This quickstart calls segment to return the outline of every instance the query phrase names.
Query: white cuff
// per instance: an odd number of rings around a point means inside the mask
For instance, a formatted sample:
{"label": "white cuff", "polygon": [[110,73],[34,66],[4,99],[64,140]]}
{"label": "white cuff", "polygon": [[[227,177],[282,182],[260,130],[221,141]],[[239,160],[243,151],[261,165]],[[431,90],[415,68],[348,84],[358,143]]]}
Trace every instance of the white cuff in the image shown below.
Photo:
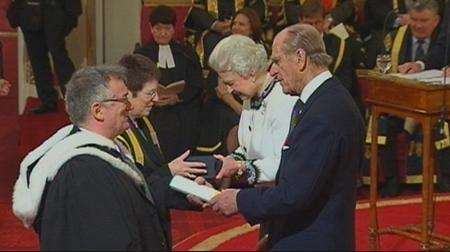
{"label": "white cuff", "polygon": [[425,63],[422,61],[416,61],[415,63],[419,64],[422,72],[423,71],[425,70]]}

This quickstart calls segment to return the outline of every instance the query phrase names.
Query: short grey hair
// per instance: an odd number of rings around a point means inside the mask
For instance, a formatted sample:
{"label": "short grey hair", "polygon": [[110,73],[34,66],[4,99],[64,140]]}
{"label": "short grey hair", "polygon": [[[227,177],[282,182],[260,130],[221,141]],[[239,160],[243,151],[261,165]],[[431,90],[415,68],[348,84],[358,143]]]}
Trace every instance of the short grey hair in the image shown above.
{"label": "short grey hair", "polygon": [[112,77],[122,80],[126,83],[126,68],[119,66],[108,66],[96,66],[83,68],[74,73],[67,85],[65,101],[66,101],[66,109],[73,124],[81,126],[86,122],[91,106],[96,102],[100,102],[106,99],[112,98],[113,94],[109,89],[108,84]]}
{"label": "short grey hair", "polygon": [[286,37],[283,42],[283,49],[284,53],[288,55],[296,53],[299,48],[305,51],[306,55],[314,65],[322,67],[327,67],[331,64],[332,60],[331,56],[327,54],[322,36],[313,26],[306,24],[298,24],[287,27],[282,31],[286,33]]}
{"label": "short grey hair", "polygon": [[255,43],[251,38],[241,35],[230,35],[230,36],[221,40],[216,46],[210,56],[209,61],[209,66],[217,72],[223,72],[230,71],[246,77],[253,73],[254,74],[262,72],[267,70],[269,63],[266,51],[263,45]]}
{"label": "short grey hair", "polygon": [[421,12],[425,10],[428,10],[432,12],[433,14],[438,15],[439,15],[439,9],[440,11],[439,5],[436,0],[416,0],[415,2],[411,4],[409,11],[411,11],[413,10],[417,12]]}

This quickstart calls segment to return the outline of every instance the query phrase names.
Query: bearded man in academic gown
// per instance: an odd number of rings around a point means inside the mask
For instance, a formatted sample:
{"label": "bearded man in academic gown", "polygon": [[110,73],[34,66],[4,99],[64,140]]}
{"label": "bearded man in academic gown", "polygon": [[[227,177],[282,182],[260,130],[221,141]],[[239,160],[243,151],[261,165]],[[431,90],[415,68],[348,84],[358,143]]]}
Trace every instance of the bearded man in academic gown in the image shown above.
{"label": "bearded man in academic gown", "polygon": [[136,49],[135,53],[141,54],[156,62],[161,74],[160,84],[164,86],[182,85],[184,87],[181,92],[159,93],[159,101],[155,103],[155,108],[149,117],[155,128],[163,154],[167,160],[172,160],[179,156],[188,149],[192,149],[195,144],[197,135],[196,128],[197,119],[201,104],[201,97],[203,86],[203,82],[201,66],[198,58],[193,49],[187,45],[181,44],[173,39],[175,31],[176,15],[174,11],[170,7],[164,6],[157,6],[150,15],[151,30],[153,35],[154,41],[140,48]]}

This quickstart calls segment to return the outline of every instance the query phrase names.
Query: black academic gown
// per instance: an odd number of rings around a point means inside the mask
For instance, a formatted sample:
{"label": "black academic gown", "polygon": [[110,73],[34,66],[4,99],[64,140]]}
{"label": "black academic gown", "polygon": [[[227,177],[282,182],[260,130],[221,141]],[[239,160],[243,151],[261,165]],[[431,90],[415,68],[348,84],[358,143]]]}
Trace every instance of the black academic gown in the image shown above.
{"label": "black academic gown", "polygon": [[324,34],[324,41],[327,53],[332,56],[333,60],[329,67],[331,72],[334,74],[347,89],[355,100],[359,108],[362,110],[362,103],[360,100],[360,94],[357,83],[356,69],[360,68],[364,68],[363,60],[362,43],[355,38],[351,37],[347,38],[344,42],[345,43],[344,52],[342,59],[339,64],[335,61],[337,61],[340,49],[341,41],[338,37],[332,34]]}
{"label": "black academic gown", "polygon": [[[201,104],[201,96],[203,84],[202,72],[198,57],[191,48],[174,41],[171,41],[170,45],[175,63],[175,68],[168,69],[160,67],[161,75],[160,83],[165,86],[174,82],[185,80],[186,84],[184,91],[178,97],[183,101],[172,106],[156,107],[151,112],[149,117],[153,124],[159,139],[162,151],[167,160],[173,160],[187,150],[192,148],[195,144],[197,135],[196,126],[198,122],[198,115]],[[149,58],[157,64],[158,58],[159,46],[154,41],[143,47],[136,49],[135,53],[141,54]]]}
{"label": "black academic gown", "polygon": [[136,164],[143,174],[148,177],[155,173],[161,176],[167,176],[172,177],[167,162],[162,153],[159,146],[157,136],[151,127],[152,127],[148,118],[140,118],[135,120],[137,126],[130,122],[130,128],[119,136],[116,139],[124,145],[129,150],[133,157]]}
{"label": "black academic gown", "polygon": [[[39,213],[39,226],[35,226],[40,234],[41,250],[98,250],[103,249],[126,250],[171,250],[172,242],[168,208],[193,209],[184,196],[168,188],[170,177],[158,176],[151,176],[146,178],[153,198],[153,202],[147,199],[142,189],[127,175],[104,160],[92,155],[80,155],[71,159],[62,166],[52,182],[46,187]],[[119,152],[104,147],[102,150],[116,157],[120,157]]]}

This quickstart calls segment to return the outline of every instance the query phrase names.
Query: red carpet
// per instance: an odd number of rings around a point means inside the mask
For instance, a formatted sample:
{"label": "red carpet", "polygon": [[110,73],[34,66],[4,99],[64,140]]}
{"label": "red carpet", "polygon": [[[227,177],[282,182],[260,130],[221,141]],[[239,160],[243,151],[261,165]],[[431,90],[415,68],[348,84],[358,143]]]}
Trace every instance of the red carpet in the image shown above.
{"label": "red carpet", "polygon": [[[200,232],[179,243],[174,246],[175,250],[186,250],[194,248],[194,250],[214,250],[218,251],[239,250],[255,250],[255,245],[258,239],[258,229],[252,229],[241,219],[233,219],[220,226]],[[420,204],[407,204],[403,205],[389,206],[380,208],[379,213],[379,219],[380,227],[396,226],[403,225],[416,224],[420,223],[420,218],[421,208]],[[368,209],[356,210],[356,233],[357,241],[356,250],[369,250],[368,241],[369,213]],[[391,235],[381,236],[381,250],[420,250],[419,243],[397,236]],[[450,220],[450,197],[446,197],[447,202],[441,202],[436,205],[436,226],[435,230],[441,234],[450,235],[450,224],[448,220]],[[388,202],[394,203],[398,200],[388,200]],[[236,235],[239,233],[244,233],[241,235]]]}

